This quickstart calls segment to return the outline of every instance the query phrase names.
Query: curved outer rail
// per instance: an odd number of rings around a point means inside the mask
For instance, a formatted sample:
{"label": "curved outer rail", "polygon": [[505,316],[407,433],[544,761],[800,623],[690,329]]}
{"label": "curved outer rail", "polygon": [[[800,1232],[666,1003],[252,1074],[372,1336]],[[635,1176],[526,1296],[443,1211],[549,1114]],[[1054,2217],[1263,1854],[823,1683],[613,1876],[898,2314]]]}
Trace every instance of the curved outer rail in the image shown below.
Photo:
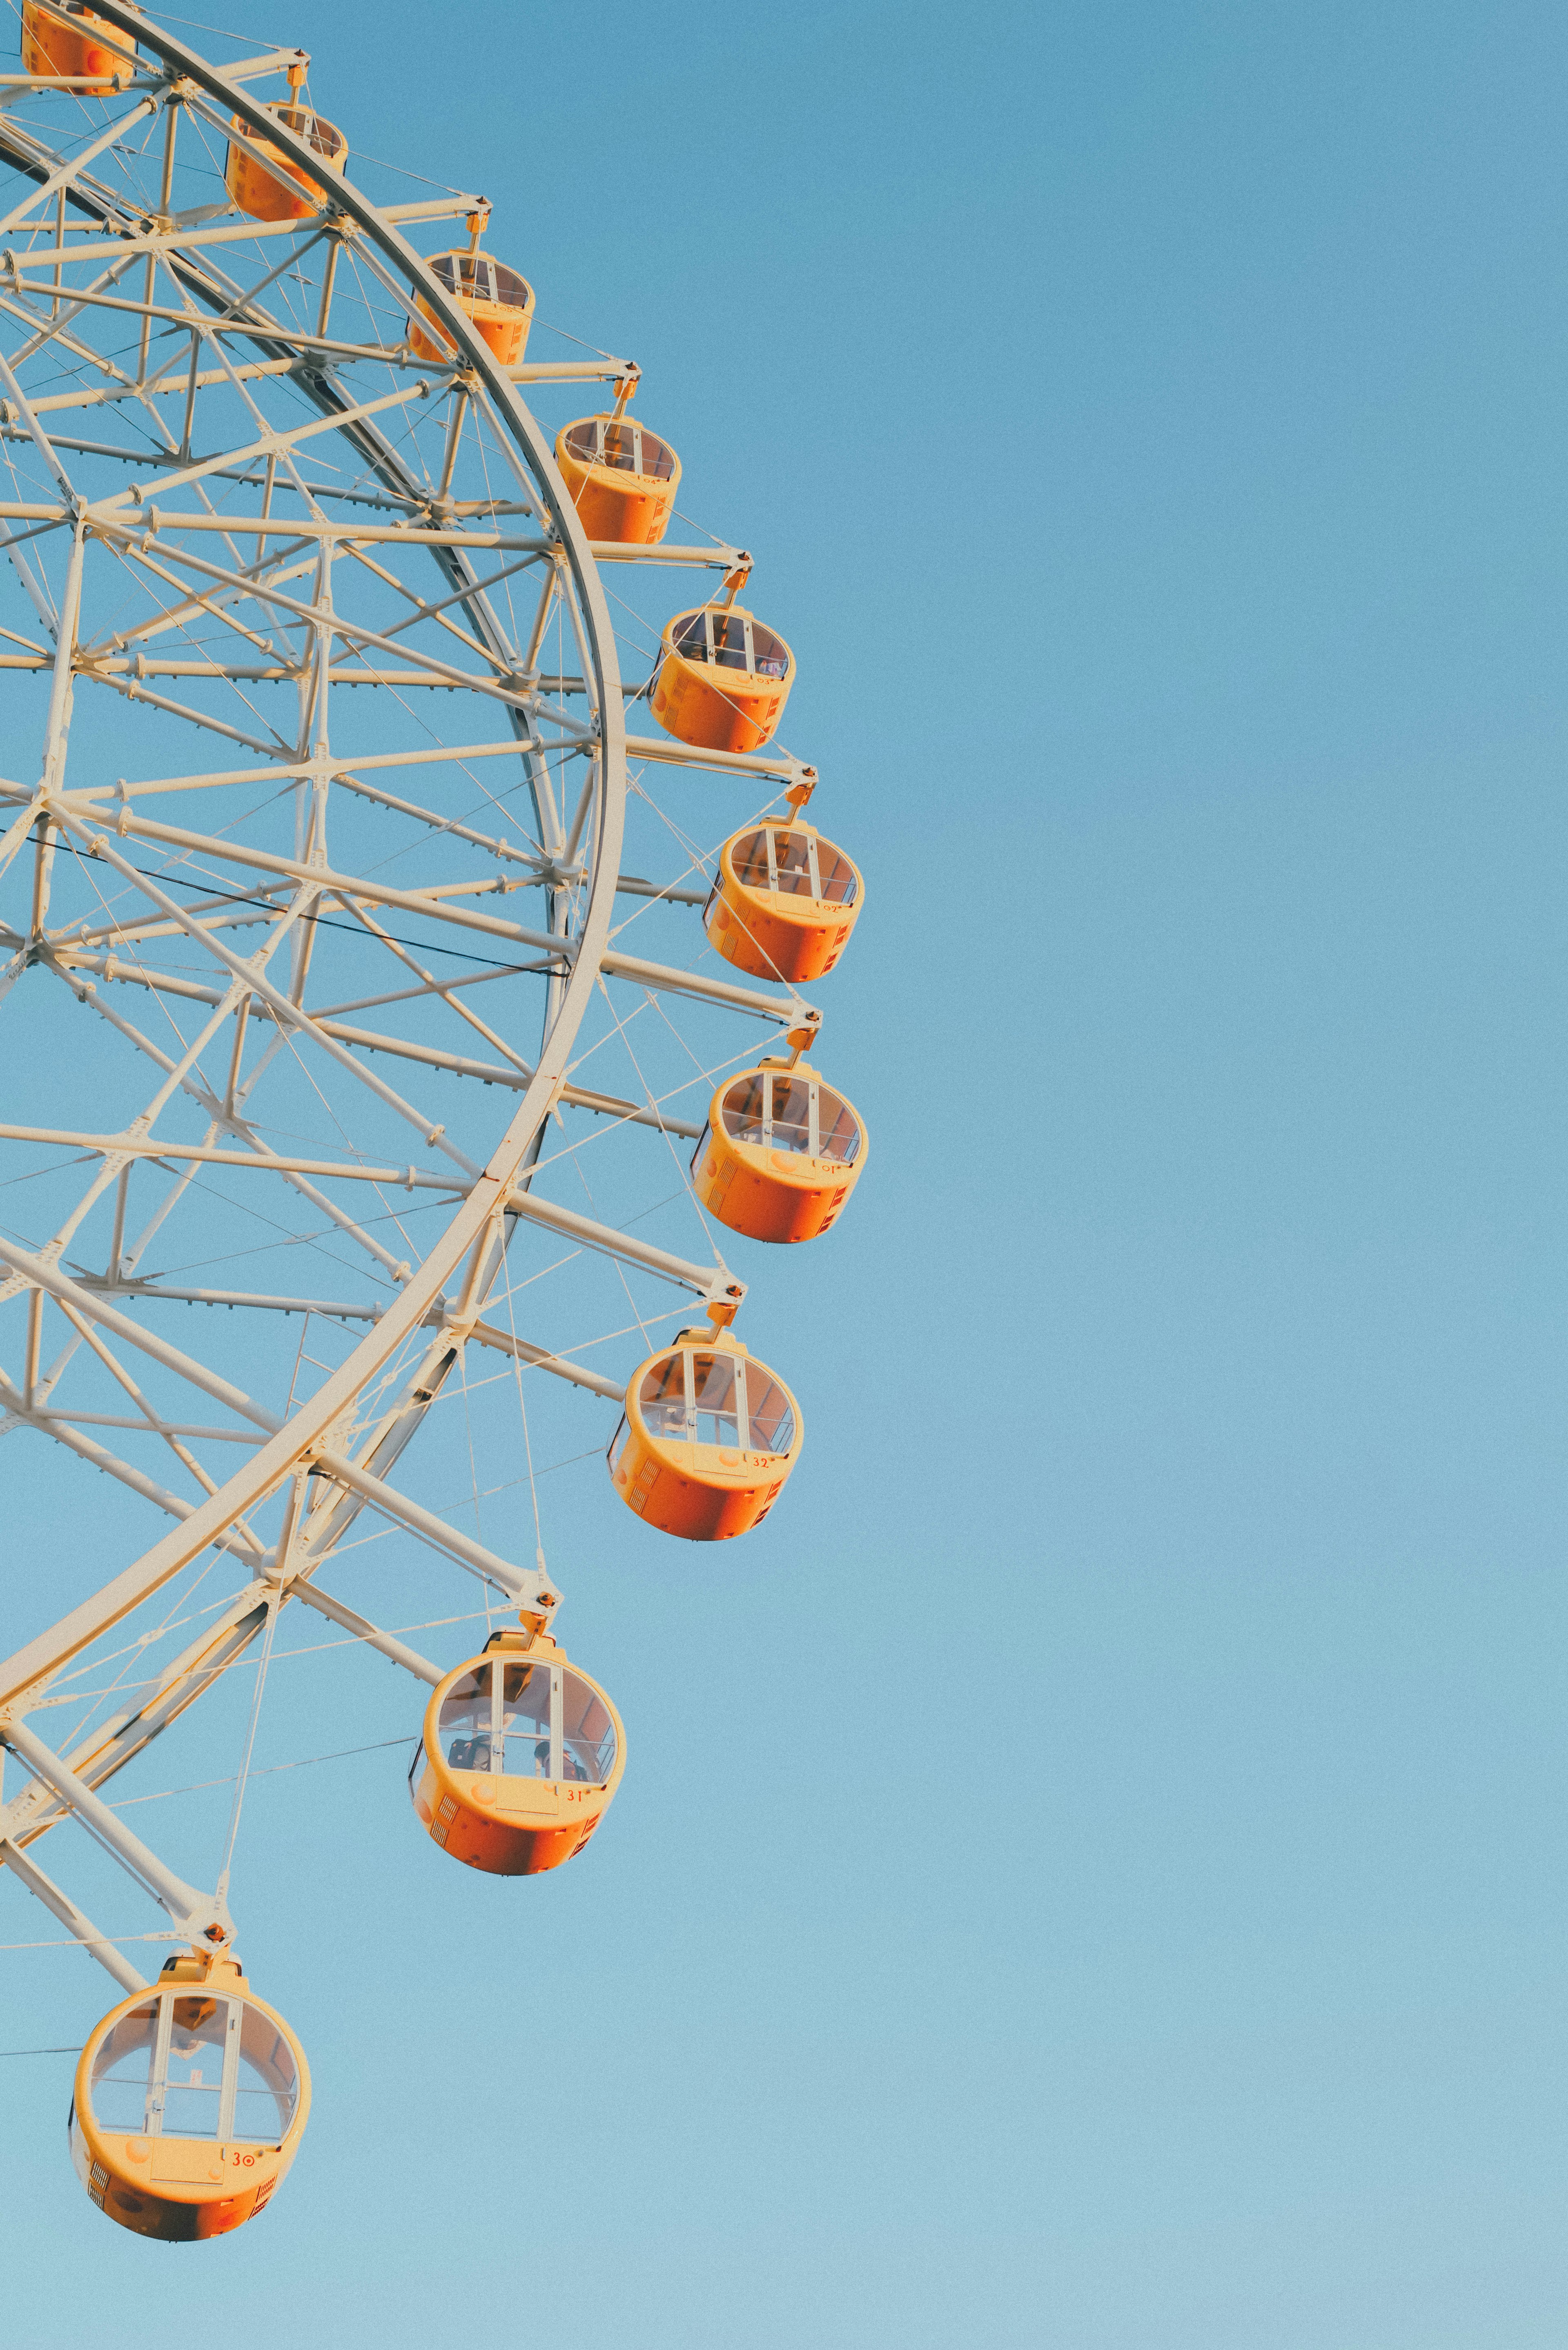
{"label": "curved outer rail", "polygon": [[[18,1715],[50,1675],[180,1571],[326,1446],[337,1423],[406,1338],[425,1322],[462,1259],[504,1214],[564,1077],[571,1045],[597,983],[609,929],[624,832],[627,754],[621,682],[610,618],[593,556],[545,437],[472,323],[415,250],[351,184],[322,171],[313,151],[251,97],[167,31],[118,0],[93,0],[97,12],[160,57],[171,76],[192,82],[287,156],[322,192],[326,203],[353,221],[427,303],[480,380],[521,451],[541,494],[576,586],[587,630],[598,735],[595,864],[572,968],[537,1065],[514,1116],[447,1229],[394,1302],[342,1366],[231,1479],[120,1575],[0,1666],[0,1721]],[[543,1592],[545,1576],[534,1569],[514,1572],[518,1596]],[[335,1456],[333,1474],[349,1467]]]}

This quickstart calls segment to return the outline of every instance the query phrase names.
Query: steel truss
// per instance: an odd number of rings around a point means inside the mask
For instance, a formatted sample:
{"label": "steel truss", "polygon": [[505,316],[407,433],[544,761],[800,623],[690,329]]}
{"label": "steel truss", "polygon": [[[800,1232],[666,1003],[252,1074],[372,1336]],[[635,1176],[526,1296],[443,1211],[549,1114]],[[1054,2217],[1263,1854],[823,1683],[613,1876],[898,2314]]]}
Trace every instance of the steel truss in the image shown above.
{"label": "steel truss", "polygon": [[[191,1937],[222,1945],[234,1932],[224,1898],[177,1877],[96,1793],[228,1676],[294,1598],[428,1684],[439,1669],[323,1584],[367,1513],[545,1625],[559,1597],[542,1561],[518,1565],[407,1490],[410,1441],[476,1357],[615,1405],[626,1377],[586,1362],[607,1297],[629,1301],[616,1339],[682,1298],[732,1315],[744,1289],[724,1263],[651,1237],[643,1191],[670,1189],[671,1150],[701,1136],[714,1072],[815,1033],[817,1014],[791,993],[728,980],[696,931],[715,839],[813,774],[786,754],[706,754],[627,729],[648,675],[624,676],[610,594],[662,576],[665,609],[751,567],[732,544],[589,545],[522,390],[635,384],[631,362],[598,353],[503,369],[410,236],[450,237],[489,208],[470,193],[379,203],[264,111],[258,84],[308,61],[287,49],[217,65],[122,0],[93,5],[137,43],[136,70],[110,95],[11,73],[0,86],[0,575],[14,745],[37,726],[38,762],[0,792],[0,1433],[107,1473],[167,1527],[0,1664],[0,1738],[26,1781],[0,1808],[0,1859],[126,1987],[142,1980],[32,1854],[48,1829],[74,1816]],[[319,208],[296,223],[237,218],[222,179],[224,149],[266,137],[319,192]],[[306,1262],[329,1256],[336,1290],[180,1277],[245,1249],[264,1223]],[[194,1570],[238,1578],[177,1654],[152,1606]],[[112,1636],[131,1644],[142,1678],[87,1706],[74,1691]],[[337,1350],[308,1393],[274,1335],[293,1316]],[[69,1022],[72,1050],[25,1082],[28,1042]],[[625,869],[631,811],[651,813],[639,862],[662,855],[666,877]],[[550,1299],[550,1335],[517,1332],[513,1300]],[[84,1714],[61,1750],[36,1720],[75,1706]],[[415,342],[416,305],[441,327],[449,359]],[[661,612],[631,631],[644,671]],[[186,768],[192,729],[223,765]],[[678,811],[655,800],[660,776],[687,791]]]}

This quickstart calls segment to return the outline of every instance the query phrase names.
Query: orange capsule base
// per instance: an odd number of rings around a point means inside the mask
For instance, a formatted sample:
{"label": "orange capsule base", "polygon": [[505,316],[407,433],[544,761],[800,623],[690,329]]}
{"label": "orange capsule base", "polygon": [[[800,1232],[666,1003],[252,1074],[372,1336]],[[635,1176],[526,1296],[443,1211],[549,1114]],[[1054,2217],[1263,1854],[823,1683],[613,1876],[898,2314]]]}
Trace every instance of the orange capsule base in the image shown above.
{"label": "orange capsule base", "polygon": [[[326,198],[311,179],[279,150],[234,116],[231,125],[269,159],[260,161],[233,141],[229,146],[225,174],[226,186],[236,207],[250,218],[269,222],[304,219],[322,211]],[[337,127],[302,109],[280,106],[267,110],[278,113],[287,128],[316,141],[321,167],[340,176],[346,169],[348,142]]]}
{"label": "orange capsule base", "polygon": [[134,42],[86,8],[69,25],[25,0],[22,23],[21,53],[24,70],[31,75],[81,78],[95,92],[109,92],[129,79],[135,69]]}
{"label": "orange capsule base", "polygon": [[[618,1788],[625,1762],[625,1737],[618,1715],[604,1690],[574,1667],[575,1679],[590,1688],[614,1724],[616,1762],[605,1784],[576,1783],[498,1772],[473,1772],[452,1763],[441,1730],[441,1707],[461,1678],[475,1669],[472,1661],[458,1668],[437,1686],[427,1707],[420,1766],[410,1780],[415,1813],[438,1846],[452,1857],[484,1873],[504,1876],[538,1875],[560,1866],[584,1851]],[[531,1663],[566,1665],[565,1654],[547,1635],[508,1632],[494,1636],[486,1653],[525,1654]]]}
{"label": "orange capsule base", "polygon": [[[263,2210],[292,2165],[308,2116],[311,2087],[303,2052],[279,2015],[252,1994],[236,1962],[192,1955],[168,1960],[156,1984],[130,1997],[102,2020],[84,2046],[77,2070],[69,2130],[71,2159],[92,2201],[110,2219],[132,2232],[164,2241],[201,2241],[232,2232]],[[280,2142],[268,2144],[236,2136],[223,2139],[109,2129],[94,2113],[94,2073],[108,2036],[168,1993],[172,1984],[183,1994],[174,2010],[210,2011],[217,1996],[243,1997],[248,2031],[286,2051],[299,2086],[292,2120]]]}
{"label": "orange capsule base", "polygon": [[[522,363],[535,307],[533,289],[514,271],[506,275],[525,290],[526,299],[522,304],[495,299],[453,288],[451,297],[469,318],[501,366],[509,369]],[[456,347],[422,296],[416,298],[415,309],[428,326],[410,323],[410,349],[418,357],[437,364],[450,364],[456,354]]]}

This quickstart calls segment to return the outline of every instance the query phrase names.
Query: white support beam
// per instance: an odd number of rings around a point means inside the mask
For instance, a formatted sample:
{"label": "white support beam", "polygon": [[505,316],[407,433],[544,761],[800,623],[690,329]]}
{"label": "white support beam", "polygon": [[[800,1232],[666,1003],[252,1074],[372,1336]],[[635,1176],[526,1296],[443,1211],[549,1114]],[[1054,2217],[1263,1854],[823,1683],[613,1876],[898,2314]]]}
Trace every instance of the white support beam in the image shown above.
{"label": "white support beam", "polygon": [[744,1293],[744,1284],[737,1281],[722,1261],[704,1266],[659,1249],[615,1228],[545,1200],[534,1191],[513,1191],[506,1203],[510,1211],[597,1251],[639,1265],[705,1298],[737,1304]]}
{"label": "white support beam", "polygon": [[[115,824],[113,837],[142,838],[241,868],[305,881],[332,894],[430,918],[541,952],[560,955],[570,952],[570,941],[450,903],[450,899],[434,892],[402,890],[293,858],[288,858],[228,839],[166,825],[126,812]],[[106,835],[76,816],[71,822],[91,854],[102,855],[118,865]],[[151,896],[150,877],[126,867],[126,876]],[[102,811],[94,811],[102,823]]]}
{"label": "white support beam", "polygon": [[325,1475],[359,1495],[387,1515],[507,1595],[517,1605],[537,1605],[547,1580],[535,1569],[521,1569],[462,1534],[343,1454],[322,1447],[314,1455],[311,1473]]}
{"label": "white support beam", "polygon": [[0,1840],[0,1862],[12,1870],[18,1879],[104,1967],[128,1994],[148,1990],[147,1980],[122,1956],[110,1939],[99,1934],[88,1918],[20,1847],[8,1840]]}
{"label": "white support beam", "polygon": [[788,1028],[815,1031],[821,1024],[821,1012],[795,998],[774,996],[701,972],[690,972],[610,951],[601,958],[601,970],[607,977],[619,978],[655,991],[683,994],[779,1023]]}
{"label": "white support beam", "polygon": [[612,1401],[624,1402],[625,1385],[483,1321],[475,1321],[466,1333],[468,1338],[484,1347],[500,1351]]}
{"label": "white support beam", "polygon": [[296,1576],[285,1586],[285,1596],[296,1598],[432,1688],[445,1676],[442,1669],[302,1576]]}
{"label": "white support beam", "polygon": [[219,1898],[200,1892],[172,1872],[68,1766],[15,1715],[0,1715],[0,1742],[11,1748],[28,1769],[58,1794],[93,1836],[160,1903],[178,1929],[212,1948],[225,1949],[234,1939],[234,1927],[225,1904]]}
{"label": "white support beam", "polygon": [[0,1235],[0,1261],[24,1278],[28,1286],[72,1305],[88,1319],[114,1331],[122,1340],[158,1361],[161,1365],[270,1435],[276,1433],[282,1423],[275,1416],[234,1385],[109,1305],[99,1294],[61,1272],[57,1265]]}
{"label": "white support beam", "polygon": [[434,1190],[459,1194],[467,1187],[452,1175],[410,1166],[367,1166],[282,1154],[273,1156],[224,1150],[213,1146],[167,1143],[150,1138],[100,1136],[70,1130],[0,1124],[0,1139],[29,1141],[171,1163],[195,1162],[250,1172],[307,1175],[319,1180],[360,1181],[400,1190]]}

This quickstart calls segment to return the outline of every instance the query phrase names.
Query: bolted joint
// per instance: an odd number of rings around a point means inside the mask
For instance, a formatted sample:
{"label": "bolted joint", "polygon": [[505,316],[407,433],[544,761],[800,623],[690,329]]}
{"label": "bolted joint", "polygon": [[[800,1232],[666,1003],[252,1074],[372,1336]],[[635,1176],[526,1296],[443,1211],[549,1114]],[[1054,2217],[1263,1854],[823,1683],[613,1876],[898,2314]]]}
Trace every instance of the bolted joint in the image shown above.
{"label": "bolted joint", "polygon": [[746,1294],[746,1284],[722,1265],[717,1267],[703,1295],[706,1311],[715,1328],[726,1327],[733,1322]]}
{"label": "bolted joint", "polygon": [[823,1014],[818,1007],[801,1005],[793,1013],[786,1029],[786,1038],[796,1059],[810,1051],[820,1036]]}

